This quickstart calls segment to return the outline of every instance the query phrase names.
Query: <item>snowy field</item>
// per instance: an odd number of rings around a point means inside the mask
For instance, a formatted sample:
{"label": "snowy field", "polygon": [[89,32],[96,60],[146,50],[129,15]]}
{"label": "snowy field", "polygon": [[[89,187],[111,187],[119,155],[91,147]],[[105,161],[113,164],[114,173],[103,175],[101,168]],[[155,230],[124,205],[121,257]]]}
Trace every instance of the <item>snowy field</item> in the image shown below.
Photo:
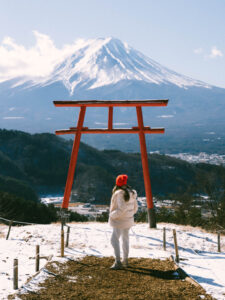
{"label": "snowy field", "polygon": [[[33,290],[37,289],[37,283],[50,275],[42,268],[41,272],[26,284],[26,280],[35,274],[35,257],[36,245],[40,245],[40,256],[47,256],[53,255],[52,261],[67,261],[68,258],[75,258],[87,255],[104,256],[112,256],[113,252],[110,243],[110,238],[112,230],[108,224],[104,223],[99,223],[90,222],[86,223],[72,223],[70,233],[69,247],[65,249],[65,258],[60,258],[60,234],[61,224],[43,225],[33,225],[18,227],[13,227],[10,234],[9,240],[4,240],[9,227],[0,224],[0,236],[1,240],[0,249],[0,299],[7,299],[7,295],[14,293],[13,286],[13,260],[18,257],[19,263],[19,285],[20,291]],[[221,236],[221,253],[217,253],[217,235],[207,233],[199,229],[176,225],[159,223],[157,229],[149,229],[147,224],[138,224],[131,229],[130,234],[130,257],[158,258],[165,259],[171,255],[175,256],[174,250],[172,229],[176,229],[179,249],[179,254],[181,259],[180,266],[193,278],[210,294],[217,299],[225,299],[225,237]],[[165,252],[162,247],[163,227],[166,227],[167,247]],[[40,267],[44,267],[46,260],[41,258]]]}

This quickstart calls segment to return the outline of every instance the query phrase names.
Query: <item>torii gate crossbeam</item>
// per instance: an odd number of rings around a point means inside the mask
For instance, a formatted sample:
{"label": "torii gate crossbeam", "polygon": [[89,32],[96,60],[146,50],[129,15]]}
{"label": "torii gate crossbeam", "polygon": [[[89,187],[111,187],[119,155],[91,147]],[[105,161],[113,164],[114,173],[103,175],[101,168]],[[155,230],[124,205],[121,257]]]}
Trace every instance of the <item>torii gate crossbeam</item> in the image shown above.
{"label": "torii gate crossbeam", "polygon": [[[69,129],[57,130],[55,135],[74,134],[75,136],[71,156],[68,172],[64,195],[62,206],[63,209],[67,209],[68,207],[73,183],[79,149],[81,134],[138,134],[140,143],[142,165],[148,213],[149,224],[150,228],[156,228],[156,220],[151,187],[146,144],[145,134],[153,134],[164,133],[164,128],[152,128],[144,126],[142,111],[142,107],[157,106],[167,106],[168,102],[168,99],[162,100],[93,100],[71,101],[52,101],[56,107],[80,107],[79,117],[76,127],[70,127]],[[127,128],[113,129],[113,107],[136,107],[137,121],[138,125],[137,127]],[[108,128],[103,129],[83,127],[85,117],[86,107],[108,107]]]}

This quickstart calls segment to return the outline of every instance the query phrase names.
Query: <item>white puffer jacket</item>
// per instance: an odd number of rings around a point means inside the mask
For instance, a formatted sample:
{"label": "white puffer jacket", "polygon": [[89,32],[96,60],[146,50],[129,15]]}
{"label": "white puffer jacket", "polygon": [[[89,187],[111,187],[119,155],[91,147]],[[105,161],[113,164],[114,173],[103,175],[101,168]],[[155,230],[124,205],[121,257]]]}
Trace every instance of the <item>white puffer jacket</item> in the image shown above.
{"label": "white puffer jacket", "polygon": [[125,192],[122,190],[117,190],[112,196],[111,201],[109,219],[109,224],[113,227],[123,229],[132,227],[134,224],[134,215],[137,211],[138,210],[137,199],[137,193],[135,190],[131,190],[134,192],[129,192],[130,197],[129,201],[124,201],[124,196]]}

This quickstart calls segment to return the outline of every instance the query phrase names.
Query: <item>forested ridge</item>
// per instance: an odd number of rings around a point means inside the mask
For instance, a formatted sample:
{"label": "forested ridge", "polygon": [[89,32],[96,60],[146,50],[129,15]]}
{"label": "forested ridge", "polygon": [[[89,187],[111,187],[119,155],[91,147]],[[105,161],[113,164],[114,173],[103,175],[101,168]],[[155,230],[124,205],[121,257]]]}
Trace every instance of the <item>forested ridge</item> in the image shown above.
{"label": "forested ridge", "polygon": [[[72,146],[72,142],[48,133],[38,134],[31,134],[19,131],[2,129],[0,132],[0,191],[20,198],[29,201],[38,202],[39,194],[54,193],[63,193],[70,157]],[[75,177],[75,183],[73,189],[73,200],[87,202],[103,203],[108,204],[116,176],[121,173],[126,173],[129,177],[129,184],[135,188],[140,196],[144,196],[144,187],[140,154],[138,153],[126,153],[115,150],[106,150],[100,151],[81,142],[78,158],[78,162]],[[191,196],[201,193],[207,194],[212,191],[216,192],[224,190],[225,174],[225,167],[206,164],[191,164],[182,160],[158,154],[151,154],[149,157],[149,163],[153,195],[159,198]]]}
{"label": "forested ridge", "polygon": [[[0,190],[7,192],[15,193],[24,197],[35,199],[34,193],[38,194],[51,193],[63,193],[70,157],[72,146],[72,142],[48,133],[38,134],[30,134],[19,131],[0,130]],[[136,188],[140,196],[144,195],[144,189],[141,160],[139,153],[126,153],[115,150],[106,150],[100,151],[81,142],[79,153],[78,162],[75,177],[75,183],[73,189],[83,201],[89,201],[89,198],[95,197],[97,202],[107,202],[117,175],[121,173],[126,173],[129,177],[129,183]],[[171,194],[194,193],[204,193],[206,188],[207,184],[222,187],[225,174],[225,167],[206,164],[191,164],[182,160],[158,154],[150,154],[149,159],[150,173],[153,192],[154,196],[167,196]]]}

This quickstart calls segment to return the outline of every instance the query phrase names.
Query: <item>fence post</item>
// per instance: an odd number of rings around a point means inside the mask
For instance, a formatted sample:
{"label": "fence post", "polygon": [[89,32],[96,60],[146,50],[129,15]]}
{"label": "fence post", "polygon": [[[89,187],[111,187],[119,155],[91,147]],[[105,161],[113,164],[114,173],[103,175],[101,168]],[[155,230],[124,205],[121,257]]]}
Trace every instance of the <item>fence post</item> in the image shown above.
{"label": "fence post", "polygon": [[67,226],[67,235],[66,242],[66,246],[67,248],[69,244],[69,240],[70,228],[71,227]]}
{"label": "fence post", "polygon": [[36,245],[36,264],[35,271],[38,272],[39,271],[40,259],[40,246],[38,245]]}
{"label": "fence post", "polygon": [[221,252],[221,248],[220,239],[220,232],[218,232],[217,241],[218,239],[218,252]]}
{"label": "fence post", "polygon": [[6,240],[8,240],[10,233],[13,222],[13,220],[11,220],[9,224],[8,232],[6,238]]}
{"label": "fence post", "polygon": [[175,260],[178,264],[179,262],[179,258],[178,247],[177,242],[176,231],[174,228],[173,231],[174,243],[176,256]]}
{"label": "fence post", "polygon": [[61,233],[61,257],[64,257],[64,231],[63,226],[62,224]]}
{"label": "fence post", "polygon": [[166,229],[167,228],[163,227],[163,248],[165,252],[166,250]]}
{"label": "fence post", "polygon": [[13,287],[14,289],[18,289],[18,259],[14,259],[13,270]]}

